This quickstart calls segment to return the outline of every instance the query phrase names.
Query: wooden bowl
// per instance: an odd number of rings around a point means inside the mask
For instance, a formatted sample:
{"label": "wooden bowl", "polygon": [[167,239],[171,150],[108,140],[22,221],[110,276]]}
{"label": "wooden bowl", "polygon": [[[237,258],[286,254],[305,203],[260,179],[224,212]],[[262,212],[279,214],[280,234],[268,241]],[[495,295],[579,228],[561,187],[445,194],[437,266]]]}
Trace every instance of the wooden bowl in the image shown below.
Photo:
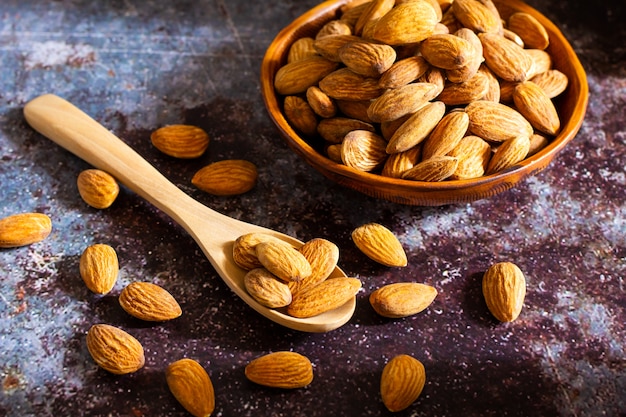
{"label": "wooden bowl", "polygon": [[344,165],[336,163],[321,153],[295,131],[285,118],[282,108],[282,98],[274,91],[273,80],[278,69],[285,64],[290,45],[299,38],[315,35],[324,24],[337,17],[340,8],[350,0],[331,0],[318,5],[295,20],[281,31],[266,50],[261,69],[261,81],[262,93],[267,110],[276,127],[289,146],[309,164],[331,180],[372,197],[385,199],[400,204],[431,206],[468,202],[489,197],[507,190],[526,177],[541,172],[576,135],[583,121],[588,101],[588,89],[585,71],[571,46],[557,27],[543,15],[520,0],[494,0],[504,17],[515,11],[522,11],[533,15],[546,29],[550,38],[550,45],[547,50],[553,58],[553,67],[567,75],[569,82],[568,89],[554,100],[561,119],[561,131],[545,148],[512,167],[497,173],[470,180],[449,180],[438,182],[428,182],[407,180],[387,177],[373,173],[362,172]]}

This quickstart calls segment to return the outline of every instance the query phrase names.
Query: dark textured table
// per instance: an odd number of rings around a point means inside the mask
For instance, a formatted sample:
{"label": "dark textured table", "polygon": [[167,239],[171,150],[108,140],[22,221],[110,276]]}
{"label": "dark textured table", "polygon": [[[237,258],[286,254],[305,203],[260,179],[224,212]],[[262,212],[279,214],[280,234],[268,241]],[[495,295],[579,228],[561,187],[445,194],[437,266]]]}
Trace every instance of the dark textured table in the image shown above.
{"label": "dark textured table", "polygon": [[[53,220],[53,233],[44,241],[27,247],[0,250],[0,416],[187,416],[168,390],[163,374],[168,363],[183,357],[196,358],[208,371],[216,388],[216,416],[342,416],[387,415],[378,393],[382,366],[394,355],[408,353],[424,363],[428,379],[419,401],[398,416],[626,416],[626,288],[626,25],[626,7],[623,1],[530,3],[560,26],[588,71],[590,99],[587,117],[577,137],[546,170],[498,196],[468,204],[428,208],[403,206],[373,199],[330,183],[288,150],[265,112],[259,90],[259,68],[265,50],[278,31],[317,2],[313,1],[137,0],[2,0],[0,12],[0,217],[27,211],[46,212]],[[186,192],[219,212],[288,233],[303,240],[322,236],[339,244],[343,270],[364,282],[353,319],[342,328],[325,334],[299,333],[271,323],[240,302],[222,282],[191,238],[177,224],[125,188],[112,208],[96,211],[77,196],[76,176],[90,166],[28,128],[21,112],[26,101],[49,91],[69,99],[121,137]],[[102,322],[121,327],[140,340],[146,351],[146,367],[131,375],[115,376],[97,367],[86,350],[85,333],[92,324]],[[492,263],[505,260],[516,262],[527,276],[528,290],[522,314],[514,323],[499,324],[490,316],[482,298],[480,284],[483,271]],[[250,359],[277,350],[294,350],[311,358],[316,376],[308,388],[290,391],[263,388],[245,380],[243,369]],[[189,179],[202,165],[226,158],[247,158],[259,167],[259,183],[253,191],[237,197],[211,197],[192,186]],[[125,284],[138,280],[152,281],[168,289],[182,304],[183,316],[167,323],[147,324],[131,318],[120,308],[116,297]],[[377,316],[367,302],[368,293],[384,283],[413,280],[435,286],[440,293],[428,310],[407,319],[388,320]],[[384,268],[365,258],[350,241],[351,230],[366,222],[381,222],[396,233],[409,255],[408,268]],[[169,123],[192,123],[206,129],[212,139],[208,152],[199,160],[183,161],[164,156],[151,146],[148,134],[156,128]],[[85,246],[104,242],[116,248],[122,269],[112,294],[98,297],[87,290],[78,273],[78,260]]]}

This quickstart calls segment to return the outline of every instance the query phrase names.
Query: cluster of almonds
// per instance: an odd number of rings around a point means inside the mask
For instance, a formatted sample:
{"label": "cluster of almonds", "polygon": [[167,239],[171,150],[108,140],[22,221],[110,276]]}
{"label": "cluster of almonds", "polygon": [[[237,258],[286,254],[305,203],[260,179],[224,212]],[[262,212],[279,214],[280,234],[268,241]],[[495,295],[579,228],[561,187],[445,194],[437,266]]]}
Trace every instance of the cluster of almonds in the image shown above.
{"label": "cluster of almonds", "polygon": [[[263,233],[248,233],[237,238],[233,245],[233,259],[238,266],[247,271],[244,277],[244,284],[248,294],[263,306],[274,309],[284,308],[285,313],[298,318],[312,317],[337,308],[349,301],[363,286],[358,278],[340,277],[329,278],[336,267],[339,257],[339,249],[334,243],[322,238],[313,238],[298,248],[269,234]],[[370,303],[375,311],[382,316],[392,318],[406,317],[421,312],[432,303],[438,292],[434,287],[414,282],[401,282],[383,286],[370,294]],[[368,223],[355,229],[352,234],[355,245],[366,255],[377,262],[389,267],[401,267],[407,265],[407,257],[401,244],[390,230],[378,223]]]}
{"label": "cluster of almonds", "polygon": [[277,71],[274,81],[275,91],[284,97],[284,115],[294,128],[313,141],[322,138],[326,155],[332,160],[358,170],[390,177],[422,181],[463,180],[495,173],[513,165],[542,149],[560,131],[560,119],[552,99],[562,93],[568,85],[567,75],[552,67],[552,57],[547,51],[549,36],[544,26],[532,14],[517,12],[502,16],[491,0],[355,0],[343,6],[338,17],[326,23],[315,35],[298,39],[289,48],[286,64]]}

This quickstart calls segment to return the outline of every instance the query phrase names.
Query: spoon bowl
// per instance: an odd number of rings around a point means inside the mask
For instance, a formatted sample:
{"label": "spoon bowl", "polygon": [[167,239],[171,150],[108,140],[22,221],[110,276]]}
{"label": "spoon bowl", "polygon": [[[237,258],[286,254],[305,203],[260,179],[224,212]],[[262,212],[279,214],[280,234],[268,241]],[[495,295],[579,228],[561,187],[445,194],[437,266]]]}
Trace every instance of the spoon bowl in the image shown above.
{"label": "spoon bowl", "polygon": [[[285,327],[304,332],[326,332],[342,326],[352,317],[356,304],[356,298],[335,309],[310,318],[295,318],[276,310],[262,306],[247,293],[244,284],[245,270],[235,264],[232,254],[233,243],[241,235],[254,232],[271,234],[297,247],[304,243],[285,234],[228,217],[205,206],[179,189],[134,150],[87,114],[66,100],[52,94],[46,94],[31,100],[24,108],[24,116],[32,128],[95,167],[113,175],[117,180],[167,214],[191,235],[222,279],[245,303],[267,318]],[[330,278],[346,276],[340,268],[336,268]]]}

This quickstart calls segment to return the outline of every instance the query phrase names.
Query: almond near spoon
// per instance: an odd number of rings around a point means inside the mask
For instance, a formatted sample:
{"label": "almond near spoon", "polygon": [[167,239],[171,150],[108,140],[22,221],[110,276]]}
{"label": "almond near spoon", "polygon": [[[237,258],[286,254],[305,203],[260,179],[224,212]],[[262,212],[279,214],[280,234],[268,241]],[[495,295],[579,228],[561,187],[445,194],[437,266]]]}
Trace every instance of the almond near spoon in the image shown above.
{"label": "almond near spoon", "polygon": [[[237,237],[250,232],[270,233],[298,247],[303,243],[276,231],[227,217],[199,203],[174,185],[155,168],[125,143],[85,113],[64,99],[47,93],[32,100],[23,108],[26,121],[37,131],[92,165],[114,176],[117,180],[167,214],[187,231],[201,248],[217,272],[228,286],[245,302],[262,315],[283,326],[305,332],[326,332],[344,325],[353,315],[356,303],[355,298],[340,307],[310,318],[295,318],[259,304],[248,294],[244,286],[244,276],[246,272],[234,263],[232,255],[233,242]],[[342,270],[336,267],[332,277],[345,276]]]}

